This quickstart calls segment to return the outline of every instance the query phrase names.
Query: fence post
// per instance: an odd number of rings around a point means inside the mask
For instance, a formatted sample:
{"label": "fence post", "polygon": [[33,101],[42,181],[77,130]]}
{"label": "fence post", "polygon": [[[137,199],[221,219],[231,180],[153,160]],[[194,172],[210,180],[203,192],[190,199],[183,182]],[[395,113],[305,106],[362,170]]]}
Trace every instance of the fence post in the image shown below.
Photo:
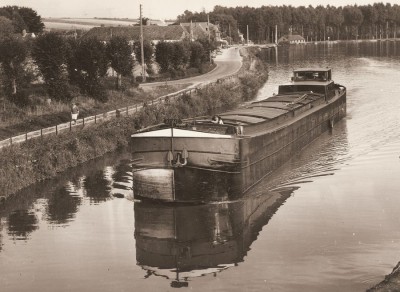
{"label": "fence post", "polygon": [[71,119],[69,125],[70,131],[72,131],[72,123]]}
{"label": "fence post", "polygon": [[83,128],[85,125],[85,121],[84,117],[82,118],[83,122]]}
{"label": "fence post", "polygon": [[43,129],[41,127],[40,132],[41,139],[43,136]]}
{"label": "fence post", "polygon": [[56,125],[56,135],[58,135],[58,125]]}
{"label": "fence post", "polygon": [[128,117],[129,112],[128,105],[126,108],[126,114]]}
{"label": "fence post", "polygon": [[25,141],[27,141],[27,139],[28,133],[26,131],[25,136]]}

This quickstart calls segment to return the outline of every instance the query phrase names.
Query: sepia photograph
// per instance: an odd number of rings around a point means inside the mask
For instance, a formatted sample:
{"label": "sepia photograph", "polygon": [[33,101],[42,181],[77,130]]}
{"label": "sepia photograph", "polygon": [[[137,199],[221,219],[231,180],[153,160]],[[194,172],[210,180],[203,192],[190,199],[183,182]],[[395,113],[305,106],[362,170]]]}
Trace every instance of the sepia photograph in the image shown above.
{"label": "sepia photograph", "polygon": [[147,0],[0,0],[0,292],[88,292],[163,291],[240,292],[261,291],[294,292],[400,292],[400,2],[369,0],[268,0],[175,0],[169,1]]}

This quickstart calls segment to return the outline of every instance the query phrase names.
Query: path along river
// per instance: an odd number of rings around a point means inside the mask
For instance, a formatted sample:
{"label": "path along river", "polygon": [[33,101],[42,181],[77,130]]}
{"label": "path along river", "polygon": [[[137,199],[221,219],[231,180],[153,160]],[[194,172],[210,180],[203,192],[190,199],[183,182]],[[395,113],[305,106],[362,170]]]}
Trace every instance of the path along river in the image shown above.
{"label": "path along river", "polygon": [[[113,154],[66,173],[56,179],[33,186],[7,202],[0,210],[0,291],[171,291],[179,287],[184,290],[203,291],[363,291],[383,280],[400,260],[400,85],[400,42],[371,42],[294,46],[264,52],[270,65],[270,79],[259,94],[258,100],[274,93],[278,84],[289,81],[292,69],[302,67],[332,67],[334,80],[348,88],[348,117],[335,125],[332,133],[325,133],[273,174],[261,182],[240,201],[196,206],[182,206],[162,205],[131,201],[131,175],[127,153]],[[206,189],[212,191],[219,186],[209,183]]]}

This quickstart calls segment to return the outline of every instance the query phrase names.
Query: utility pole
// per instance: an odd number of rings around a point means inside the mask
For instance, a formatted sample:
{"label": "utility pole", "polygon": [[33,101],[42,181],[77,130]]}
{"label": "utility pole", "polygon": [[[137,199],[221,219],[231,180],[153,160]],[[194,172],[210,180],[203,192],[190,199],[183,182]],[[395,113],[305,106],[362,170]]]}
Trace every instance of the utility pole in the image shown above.
{"label": "utility pole", "polygon": [[207,21],[208,35],[208,40],[210,43],[210,32],[209,19],[209,15],[207,15]]}
{"label": "utility pole", "polygon": [[140,3],[140,34],[141,52],[141,57],[142,75],[142,82],[146,82],[146,73],[144,60],[144,56],[143,33],[142,13],[142,6]]}
{"label": "utility pole", "polygon": [[209,59],[211,65],[212,62],[211,49],[210,34],[209,16],[209,14],[207,14],[207,21],[208,35],[209,55]]}
{"label": "utility pole", "polygon": [[228,24],[229,26],[229,45],[232,45],[231,28],[230,23]]}
{"label": "utility pole", "polygon": [[193,40],[193,34],[192,23],[192,19],[190,22],[190,42],[194,41]]}
{"label": "utility pole", "polygon": [[249,45],[249,27],[247,24],[247,45]]}

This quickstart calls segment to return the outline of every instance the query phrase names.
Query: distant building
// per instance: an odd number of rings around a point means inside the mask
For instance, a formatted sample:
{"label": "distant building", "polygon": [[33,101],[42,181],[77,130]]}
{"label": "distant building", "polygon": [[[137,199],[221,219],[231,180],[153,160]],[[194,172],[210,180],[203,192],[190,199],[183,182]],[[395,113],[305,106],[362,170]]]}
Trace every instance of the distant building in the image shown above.
{"label": "distant building", "polygon": [[207,37],[210,33],[210,38],[218,42],[221,41],[221,34],[218,26],[211,23],[205,22],[192,22],[190,23],[180,23],[180,25],[186,29],[189,33],[192,32],[193,38],[191,39],[198,39],[196,38]]}
{"label": "distant building", "polygon": [[291,35],[285,35],[278,39],[278,44],[298,44],[305,43],[305,39],[302,36],[298,35],[293,35],[289,34]]}

